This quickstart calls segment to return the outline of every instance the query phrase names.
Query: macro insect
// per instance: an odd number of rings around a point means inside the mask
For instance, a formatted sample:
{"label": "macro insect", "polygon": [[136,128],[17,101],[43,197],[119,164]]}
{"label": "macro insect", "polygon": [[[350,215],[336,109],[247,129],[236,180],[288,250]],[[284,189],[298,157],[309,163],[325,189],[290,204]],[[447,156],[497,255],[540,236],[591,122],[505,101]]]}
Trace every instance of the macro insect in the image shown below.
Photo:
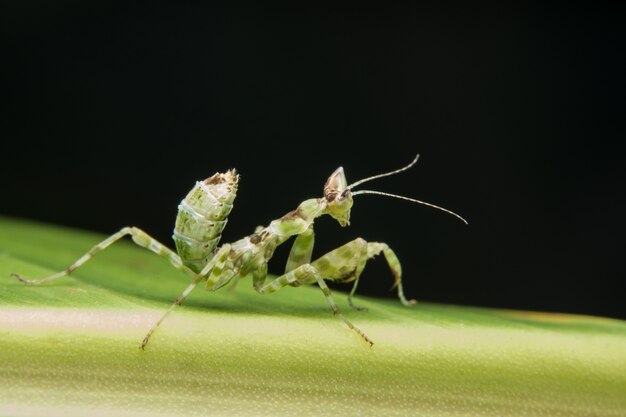
{"label": "macro insect", "polygon": [[[29,280],[17,274],[11,274],[26,285],[42,284],[68,275],[103,250],[126,235],[130,235],[135,243],[165,258],[176,268],[193,277],[192,281],[147,333],[140,346],[143,350],[154,332],[168,315],[181,304],[195,287],[204,280],[206,290],[213,291],[247,276],[251,276],[255,290],[262,294],[269,294],[288,286],[318,284],[334,314],[371,346],[374,342],[341,313],[325,281],[354,282],[348,297],[350,307],[361,310],[352,300],[367,260],[383,253],[394,277],[399,299],[406,307],[415,304],[415,300],[407,300],[403,291],[401,265],[396,255],[386,243],[368,241],[358,238],[326,254],[311,262],[314,239],[314,219],[328,214],[343,227],[348,226],[354,196],[366,194],[374,194],[406,200],[438,209],[457,217],[466,224],[466,220],[452,211],[420,200],[373,190],[352,190],[358,186],[369,181],[403,172],[413,166],[418,161],[418,154],[408,165],[393,171],[365,178],[348,185],[343,167],[336,169],[325,182],[322,197],[305,200],[294,210],[264,227],[259,225],[254,233],[235,242],[218,245],[237,192],[239,176],[234,169],[223,173],[218,173],[196,184],[179,205],[173,236],[177,254],[137,227],[125,227],[98,244],[64,270],[39,280]],[[294,235],[295,239],[289,254],[284,274],[265,283],[268,273],[268,263],[277,247]]]}

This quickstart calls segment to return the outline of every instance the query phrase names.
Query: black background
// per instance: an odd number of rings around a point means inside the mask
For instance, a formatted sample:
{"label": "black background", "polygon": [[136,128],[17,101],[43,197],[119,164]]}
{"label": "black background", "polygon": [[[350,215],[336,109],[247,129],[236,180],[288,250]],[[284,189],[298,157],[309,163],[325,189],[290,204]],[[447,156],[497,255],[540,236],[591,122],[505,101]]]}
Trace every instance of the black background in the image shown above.
{"label": "black background", "polygon": [[[350,181],[405,165],[418,152],[422,155],[417,167],[403,174],[368,184],[367,188],[399,193],[439,204],[466,216],[470,226],[433,209],[375,196],[356,196],[351,227],[343,229],[329,218],[318,218],[316,256],[358,236],[390,243],[403,262],[407,295],[423,301],[580,313],[626,318],[624,252],[625,84],[624,8],[610,5],[549,7],[517,3],[489,6],[424,3],[413,7],[273,9],[258,5],[235,8],[180,2],[166,6],[100,2],[12,2],[1,10],[2,48],[1,213],[110,233],[126,225],[137,225],[169,245],[178,203],[197,180],[235,166],[242,175],[239,194],[223,239],[230,242],[285,214],[306,198],[320,196],[326,177],[342,164]],[[382,259],[369,263],[361,282],[360,293],[392,297],[388,290],[392,280]],[[288,249],[283,247],[270,269],[281,273]]]}

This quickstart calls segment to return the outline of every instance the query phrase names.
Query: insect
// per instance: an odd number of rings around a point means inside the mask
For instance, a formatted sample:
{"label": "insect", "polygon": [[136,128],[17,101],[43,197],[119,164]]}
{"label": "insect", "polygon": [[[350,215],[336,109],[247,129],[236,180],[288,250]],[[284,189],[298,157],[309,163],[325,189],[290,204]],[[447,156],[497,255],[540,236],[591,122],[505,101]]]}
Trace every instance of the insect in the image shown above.
{"label": "insect", "polygon": [[[423,201],[378,191],[366,190],[352,191],[355,187],[372,180],[400,173],[415,165],[418,159],[418,154],[408,165],[393,171],[365,178],[348,185],[343,167],[336,169],[326,181],[322,197],[305,200],[294,210],[264,227],[259,225],[254,233],[233,243],[218,244],[236,196],[239,176],[235,170],[216,174],[196,184],[179,205],[173,236],[177,254],[137,227],[125,227],[92,248],[84,255],[64,270],[39,280],[29,280],[17,274],[11,274],[26,285],[38,285],[69,275],[95,255],[126,235],[130,235],[135,243],[165,258],[176,268],[193,277],[192,281],[147,333],[140,346],[144,350],[154,332],[168,315],[179,306],[199,283],[204,282],[207,290],[214,291],[243,277],[251,276],[255,290],[262,294],[269,294],[288,286],[318,284],[334,314],[371,346],[373,341],[341,313],[325,281],[354,282],[348,297],[349,306],[360,311],[364,309],[354,305],[352,300],[367,260],[383,253],[394,277],[399,299],[406,307],[416,303],[406,298],[403,291],[401,265],[396,255],[386,243],[367,241],[359,237],[311,262],[314,239],[314,219],[328,214],[343,227],[348,226],[354,197],[358,195],[374,194],[401,199],[428,206],[449,213],[467,224],[465,219],[449,210]],[[295,240],[289,254],[284,274],[266,283],[268,264],[276,248],[295,235]]]}

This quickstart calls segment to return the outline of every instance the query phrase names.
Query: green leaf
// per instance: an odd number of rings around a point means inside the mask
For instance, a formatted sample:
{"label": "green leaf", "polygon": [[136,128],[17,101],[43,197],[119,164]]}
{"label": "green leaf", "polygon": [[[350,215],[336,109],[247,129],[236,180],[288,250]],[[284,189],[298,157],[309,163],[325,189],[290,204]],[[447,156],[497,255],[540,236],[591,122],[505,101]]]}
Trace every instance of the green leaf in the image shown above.
{"label": "green leaf", "polygon": [[8,275],[13,271],[34,279],[62,270],[100,240],[103,235],[0,217],[0,415],[126,415],[149,416],[170,415],[265,415],[530,416],[626,416],[626,322],[594,317],[471,308],[423,303],[408,309],[398,302],[357,297],[360,304],[369,308],[368,312],[350,311],[345,296],[335,291],[335,297],[347,316],[376,342],[372,349],[331,313],[319,288],[288,288],[266,297],[253,292],[250,283],[243,280],[233,293],[225,289],[211,294],[198,288],[163,324],[144,352],[137,348],[148,329],[186,286],[190,279],[160,258],[128,241],[117,243],[69,276],[42,286],[27,287]]}

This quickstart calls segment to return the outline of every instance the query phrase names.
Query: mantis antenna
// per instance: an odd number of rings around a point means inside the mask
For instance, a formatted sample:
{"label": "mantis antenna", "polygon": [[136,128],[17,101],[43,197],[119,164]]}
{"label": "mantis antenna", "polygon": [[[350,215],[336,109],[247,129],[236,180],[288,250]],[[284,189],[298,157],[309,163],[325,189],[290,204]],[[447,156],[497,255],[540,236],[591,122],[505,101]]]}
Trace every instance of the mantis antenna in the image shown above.
{"label": "mantis antenna", "polygon": [[[352,192],[353,197],[360,194],[373,194],[396,198],[428,206],[448,213],[456,217],[462,221],[467,225],[468,223],[463,217],[447,209],[430,203],[407,197],[388,193],[379,191],[366,190]],[[415,165],[420,155],[418,153],[415,158],[407,165],[399,169],[385,173],[376,175],[359,180],[348,186],[347,189],[351,189],[366,182],[376,179],[397,174],[407,170]]]}
{"label": "mantis antenna", "polygon": [[406,166],[396,170],[389,172],[368,177],[357,181],[347,187],[347,189],[351,189],[359,185],[372,180],[380,178],[397,174],[409,169],[414,165],[415,165],[420,155],[418,153],[415,158]]}
{"label": "mantis antenna", "polygon": [[449,210],[439,206],[430,203],[407,197],[388,193],[379,191],[367,190],[358,190],[360,191],[351,192],[353,196],[361,194],[373,194],[396,198],[424,205],[443,211],[452,215],[459,219],[467,225],[468,223],[463,217]]}

